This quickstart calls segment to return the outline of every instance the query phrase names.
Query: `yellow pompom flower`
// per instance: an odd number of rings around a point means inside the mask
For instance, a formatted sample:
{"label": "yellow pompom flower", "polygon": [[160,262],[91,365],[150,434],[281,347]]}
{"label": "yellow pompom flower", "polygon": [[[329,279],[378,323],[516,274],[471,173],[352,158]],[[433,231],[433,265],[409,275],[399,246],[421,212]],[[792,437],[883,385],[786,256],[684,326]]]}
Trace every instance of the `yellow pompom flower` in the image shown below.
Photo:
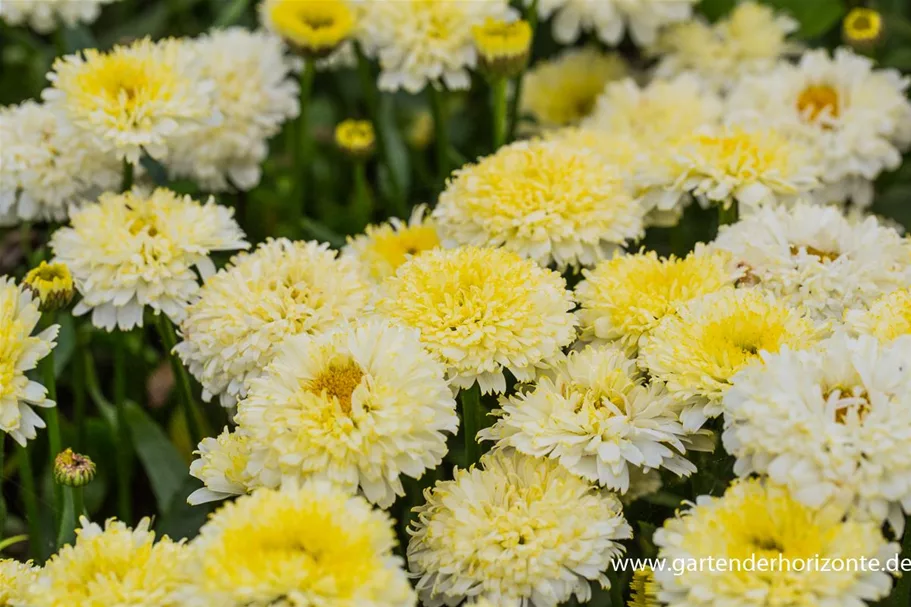
{"label": "yellow pompom flower", "polygon": [[388,222],[377,225],[368,225],[363,234],[348,238],[348,243],[343,252],[344,255],[355,258],[368,274],[372,280],[380,282],[394,274],[398,268],[410,258],[423,252],[441,247],[436,223],[426,215],[426,205],[418,205],[414,209],[407,223],[397,218],[391,218]]}
{"label": "yellow pompom flower", "polygon": [[349,119],[337,124],[334,134],[336,145],[346,153],[356,158],[363,158],[368,156],[373,152],[375,144],[375,133],[371,121]]}
{"label": "yellow pompom flower", "polygon": [[53,86],[43,91],[42,96],[51,108],[66,117],[69,123],[94,142],[100,149],[113,152],[116,156],[136,165],[144,152],[159,160],[168,157],[170,143],[177,137],[183,137],[195,126],[221,119],[211,106],[212,82],[198,78],[196,60],[184,41],[168,39],[153,43],[147,37],[128,46],[117,46],[107,53],[91,49],[56,59],[48,77]]}
{"label": "yellow pompom flower", "polygon": [[65,264],[57,263],[48,264],[46,261],[42,261],[39,266],[29,271],[22,282],[28,287],[40,302],[40,310],[45,311],[52,311],[66,307],[73,298],[75,291],[72,275]]}
{"label": "yellow pompom flower", "polygon": [[612,493],[599,491],[595,486],[568,471],[553,460],[532,458],[511,450],[497,450],[481,458],[481,467],[455,470],[453,480],[440,482],[431,490],[425,492],[426,503],[415,509],[417,519],[409,530],[408,562],[424,605],[457,605],[464,599],[475,600],[488,599],[502,605],[524,605],[530,607],[555,607],[574,596],[582,604],[591,598],[591,580],[606,588],[610,585],[604,570],[625,550],[617,541],[632,537],[632,531],[623,516],[621,504]]}
{"label": "yellow pompom flower", "polygon": [[0,605],[22,605],[28,589],[36,580],[39,569],[33,566],[31,561],[25,563],[12,559],[0,559]]}
{"label": "yellow pompom flower", "polygon": [[55,402],[47,398],[47,389],[41,384],[28,378],[27,373],[35,368],[40,360],[47,356],[55,346],[59,325],[53,325],[36,335],[32,335],[40,319],[39,305],[29,289],[17,286],[12,278],[0,277],[0,431],[7,433],[20,445],[25,446],[27,440],[36,438],[36,428],[45,428],[45,423],[31,407],[54,407]]}
{"label": "yellow pompom flower", "polygon": [[847,310],[845,316],[845,323],[852,332],[859,335],[872,335],[885,344],[901,336],[911,334],[911,288],[897,290],[881,297],[870,305],[868,309],[858,310]]}
{"label": "yellow pompom flower", "polygon": [[479,57],[481,69],[492,76],[499,78],[507,78],[515,76],[524,68],[528,61],[532,39],[531,25],[527,21],[521,20],[510,22],[488,18],[483,24],[474,26],[471,31]]}
{"label": "yellow pompom flower", "polygon": [[[889,594],[892,582],[891,575],[884,570],[887,561],[898,554],[898,546],[883,537],[879,524],[845,519],[843,509],[829,505],[813,509],[796,500],[786,489],[757,480],[735,482],[722,497],[700,496],[689,509],[668,520],[654,535],[655,544],[659,547],[659,558],[669,563],[684,563],[676,571],[670,567],[654,571],[659,586],[658,597],[662,604],[702,607],[766,607],[774,605],[851,607],[873,603]],[[878,559],[881,568],[849,566],[839,567],[833,563],[860,563]],[[703,563],[709,558],[726,563],[724,567],[689,567],[688,563]]]}
{"label": "yellow pompom flower", "polygon": [[676,257],[660,258],[652,251],[629,255],[619,255],[594,267],[582,271],[584,278],[575,288],[575,294],[581,308],[576,312],[580,320],[583,340],[599,339],[619,342],[630,352],[636,352],[642,340],[652,332],[660,321],[690,300],[734,284],[737,274],[729,255],[709,252],[698,244],[696,250],[683,258]]}
{"label": "yellow pompom flower", "polygon": [[783,302],[758,290],[726,288],[691,301],[678,309],[676,314],[666,316],[645,340],[640,349],[640,364],[654,377],[666,383],[668,390],[677,397],[685,408],[681,416],[686,429],[699,428],[706,419],[721,414],[721,398],[730,387],[733,375],[749,365],[761,361],[760,352],[777,353],[784,345],[796,350],[809,347],[822,336],[821,332],[803,312],[790,307]]}
{"label": "yellow pompom flower", "polygon": [[531,115],[540,127],[549,128],[576,124],[591,113],[599,96],[608,82],[625,77],[629,71],[626,63],[619,55],[603,53],[592,47],[565,50],[554,59],[538,63],[530,69],[526,75],[520,103],[520,113]]}
{"label": "yellow pompom flower", "polygon": [[30,607],[109,607],[113,605],[129,605],[133,607],[183,607],[175,592],[187,581],[188,556],[185,546],[164,536],[156,542],[149,518],[143,518],[134,530],[114,519],[107,520],[104,529],[81,516],[82,527],[76,530],[77,538],[75,544],[65,546],[49,560],[39,573],[37,581],[30,587],[24,604]]}
{"label": "yellow pompom flower", "polygon": [[260,5],[261,18],[267,28],[281,36],[293,47],[309,57],[324,57],[330,54],[352,34],[356,25],[356,15],[346,0],[264,0]]}
{"label": "yellow pompom flower", "polygon": [[571,146],[559,140],[519,141],[499,149],[496,153],[455,171],[433,212],[445,244],[502,247],[545,266],[554,263],[559,268],[593,265],[627,243],[642,236],[645,210],[630,194],[618,168],[609,164],[597,153]]}
{"label": "yellow pompom flower", "polygon": [[447,376],[455,387],[468,389],[477,381],[483,393],[503,393],[506,389],[505,369],[522,382],[533,379],[536,368],[546,365],[574,339],[576,320],[570,311],[574,304],[561,276],[503,249],[463,247],[457,249],[428,251],[406,262],[395,275],[384,282],[377,310],[404,325],[420,329],[422,343],[447,367]]}
{"label": "yellow pompom flower", "polygon": [[658,588],[653,570],[649,568],[634,571],[632,579],[630,583],[630,600],[627,607],[660,607],[657,596]]}
{"label": "yellow pompom flower", "polygon": [[191,582],[181,593],[181,607],[262,607],[304,605],[331,605],[335,607],[414,607],[416,598],[403,569],[401,559],[392,553],[396,543],[392,520],[385,512],[374,510],[362,497],[352,497],[328,484],[312,482],[298,489],[290,487],[282,491],[260,489],[223,507],[210,517],[190,546],[193,556],[186,569]]}

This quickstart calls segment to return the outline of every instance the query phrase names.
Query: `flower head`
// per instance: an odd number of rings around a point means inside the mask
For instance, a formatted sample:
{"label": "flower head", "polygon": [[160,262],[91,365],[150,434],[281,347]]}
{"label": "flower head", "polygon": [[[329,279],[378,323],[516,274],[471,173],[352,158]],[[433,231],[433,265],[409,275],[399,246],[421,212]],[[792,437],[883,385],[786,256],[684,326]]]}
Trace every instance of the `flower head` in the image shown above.
{"label": "flower head", "polygon": [[882,342],[889,342],[903,335],[911,335],[911,287],[894,291],[875,300],[867,309],[853,310],[847,310],[845,317],[846,324],[851,331],[861,335],[865,334],[874,336]]}
{"label": "flower head", "polygon": [[468,165],[454,172],[433,213],[445,244],[503,247],[546,266],[554,262],[558,268],[592,265],[631,240],[642,237],[644,209],[629,193],[617,167],[607,164],[601,156],[588,150],[573,147],[559,140],[537,140],[513,143],[472,165]]}
{"label": "flower head", "polygon": [[113,605],[129,605],[137,607],[178,607],[184,604],[177,599],[176,591],[186,581],[187,553],[183,544],[173,542],[165,535],[155,542],[155,533],[149,530],[151,519],[145,518],[133,529],[114,519],[108,520],[103,528],[82,517],[75,544],[65,546],[49,560],[39,573],[37,581],[30,586],[25,603],[31,607],[107,607]]}
{"label": "flower head", "polygon": [[347,0],[264,0],[260,5],[261,18],[266,27],[281,36],[293,47],[306,56],[319,58],[328,56],[344,42],[354,31],[356,24],[356,16],[353,8]]}
{"label": "flower head", "polygon": [[204,279],[215,272],[214,265],[209,257],[211,252],[246,248],[248,244],[230,209],[218,205],[211,198],[204,204],[161,187],[148,194],[138,188],[121,194],[106,193],[95,203],[73,212],[70,227],[61,228],[52,235],[50,243],[56,262],[65,264],[70,270],[82,299],[73,309],[76,315],[92,312],[92,323],[111,332],[116,326],[125,331],[143,324],[143,310],[147,305],[156,313],[163,313],[176,323],[185,317],[187,305],[195,300],[199,288],[197,271]]}
{"label": "flower head", "polygon": [[453,434],[458,426],[455,402],[445,380],[443,366],[422,348],[417,330],[399,328],[383,320],[375,319],[317,336],[301,335],[289,338],[262,377],[251,380],[246,398],[240,401],[236,418],[240,433],[249,437],[247,444],[254,485],[277,487],[290,480],[302,481],[312,477],[325,478],[354,494],[359,489],[369,501],[385,508],[404,493],[401,474],[417,478],[439,465],[447,450],[447,434]]}
{"label": "flower head", "polygon": [[493,78],[510,78],[522,71],[528,62],[532,38],[532,32],[530,24],[524,20],[520,20],[513,22],[491,19],[487,19],[483,24],[475,25],[472,29],[473,38],[479,57],[481,69]]}
{"label": "flower head", "polygon": [[630,585],[630,601],[627,607],[660,607],[657,596],[658,592],[658,586],[655,580],[655,573],[653,569],[648,568],[634,571]]}
{"label": "flower head", "polygon": [[14,605],[23,604],[28,588],[35,582],[39,569],[32,565],[31,561],[25,563],[12,559],[0,559],[0,604],[7,605]]}
{"label": "flower head", "polygon": [[692,299],[731,286],[738,275],[727,255],[712,253],[697,244],[696,250],[683,258],[659,258],[655,252],[643,252],[632,255],[618,255],[582,272],[584,279],[576,286],[575,294],[580,306],[578,312],[583,338],[617,341],[630,351],[635,352],[643,338],[647,337],[664,318]]}
{"label": "flower head", "polygon": [[71,301],[75,293],[72,275],[65,264],[57,263],[49,264],[43,260],[38,267],[34,268],[27,273],[23,281],[24,285],[30,290],[39,302],[40,311],[54,311],[66,307]]}
{"label": "flower head", "polygon": [[190,475],[202,481],[206,486],[195,491],[186,499],[191,506],[213,501],[245,493],[252,487],[252,481],[246,469],[249,461],[249,441],[246,435],[236,431],[230,431],[226,428],[218,437],[207,437],[202,440],[194,453],[199,456],[190,465]]}
{"label": "flower head", "polygon": [[472,36],[472,28],[490,19],[509,21],[516,15],[507,0],[477,0],[469,3],[459,0],[400,0],[393,2],[366,2],[359,38],[367,53],[378,58],[381,68],[378,85],[381,90],[393,91],[402,89],[416,94],[428,84],[449,89],[467,89],[470,84],[468,69],[476,66],[477,55]]}
{"label": "flower head", "polygon": [[[745,564],[750,557],[768,562],[784,559],[788,564],[774,570],[745,567],[687,569],[679,576],[669,569],[654,572],[659,587],[658,598],[662,604],[684,604],[702,607],[728,607],[735,604],[745,607],[765,607],[769,605],[828,605],[839,607],[862,605],[888,595],[891,587],[891,575],[868,568],[829,568],[805,566],[813,558],[823,562],[871,559],[884,563],[897,554],[898,545],[887,543],[878,526],[845,518],[842,510],[831,505],[818,509],[804,505],[785,489],[759,480],[735,482],[722,497],[700,496],[689,509],[668,520],[654,535],[660,558],[672,562],[696,562],[709,557]],[[804,566],[797,568],[795,560],[801,560]]]}
{"label": "flower head", "polygon": [[199,300],[188,308],[186,319],[181,325],[182,340],[175,350],[191,372],[202,383],[205,400],[218,395],[223,406],[232,406],[244,393],[247,380],[262,373],[288,335],[321,332],[360,313],[368,303],[370,288],[353,259],[341,258],[325,244],[278,239],[265,241],[255,252],[236,255],[229,266],[208,279],[199,292]]}
{"label": "flower head", "polygon": [[776,355],[764,355],[764,365],[749,369],[737,377],[724,399],[725,424],[724,447],[738,459],[734,471],[743,476],[757,471],[788,487],[794,497],[813,508],[831,501],[861,517],[880,523],[887,519],[900,530],[904,513],[911,512],[911,467],[905,446],[911,438],[911,375],[907,372],[911,353],[911,337],[904,336],[885,346],[869,335],[854,339],[839,334],[805,351],[784,350]]}
{"label": "flower head", "polygon": [[187,43],[176,39],[168,39],[153,43],[147,38],[125,46],[117,46],[107,53],[91,49],[56,59],[48,77],[53,85],[41,93],[49,106],[67,119],[83,137],[89,138],[100,148],[137,166],[143,151],[158,160],[166,159],[174,138],[187,135],[185,131],[220,118],[211,105],[212,82],[199,78],[195,56],[188,51]]}
{"label": "flower head", "polygon": [[372,154],[375,144],[375,132],[371,122],[364,120],[356,120],[350,119],[337,124],[335,131],[335,142],[340,149],[354,158],[365,158]]}
{"label": "flower head", "polygon": [[884,27],[882,15],[874,9],[862,7],[855,7],[844,18],[842,25],[843,38],[852,46],[862,48],[876,43],[882,35]]}
{"label": "flower head", "polygon": [[344,250],[344,255],[354,257],[374,281],[380,282],[393,275],[400,266],[413,256],[440,247],[440,240],[436,223],[426,215],[426,205],[418,205],[413,210],[410,218],[407,223],[397,218],[391,218],[388,222],[377,225],[368,225],[363,234],[348,238],[348,243]]}
{"label": "flower head", "polygon": [[262,489],[227,504],[210,517],[190,546],[194,557],[186,568],[191,583],[183,589],[180,605],[188,607],[265,607],[279,605],[331,605],[341,607],[414,607],[416,599],[402,567],[401,559],[392,553],[396,542],[391,519],[383,511],[375,510],[361,497],[352,497],[329,484],[309,483],[298,489],[291,488],[281,491]]}
{"label": "flower head", "polygon": [[721,400],[737,373],[751,364],[761,362],[760,352],[776,352],[785,346],[796,348],[807,347],[819,338],[821,332],[800,312],[758,290],[727,288],[695,299],[678,308],[676,314],[665,316],[641,346],[640,362],[653,378],[663,381],[685,407],[682,416],[686,428],[698,428],[709,417],[714,417],[721,413]]}
{"label": "flower head", "polygon": [[62,485],[74,487],[81,487],[91,482],[94,478],[96,469],[93,461],[87,456],[75,453],[69,447],[55,457],[54,466],[54,477],[56,482]]}
{"label": "flower head", "polygon": [[488,599],[497,604],[555,607],[574,595],[582,603],[590,598],[589,580],[597,580],[604,588],[610,584],[603,572],[624,549],[616,541],[633,535],[617,498],[565,470],[555,460],[531,458],[513,451],[498,450],[481,458],[481,468],[456,469],[453,480],[440,482],[424,495],[428,502],[418,508],[408,548],[409,569],[420,578],[416,586],[425,604],[456,604],[463,599]]}
{"label": "flower head", "polygon": [[[575,124],[590,114],[598,97],[608,82],[625,77],[628,71],[627,65],[619,55],[603,53],[592,47],[584,47],[577,49],[567,49],[553,59],[537,63],[526,74],[519,107],[523,114],[531,114],[539,127],[550,128]],[[558,96],[553,91],[561,91]]]}
{"label": "flower head", "polygon": [[696,471],[696,467],[684,458],[686,436],[678,418],[679,410],[674,399],[660,382],[646,383],[634,361],[613,345],[588,347],[571,353],[526,391],[501,400],[501,410],[494,413],[500,417],[493,427],[482,431],[481,437],[497,441],[498,446],[514,448],[524,454],[556,460],[570,472],[620,493],[626,493],[630,486],[630,469],[648,470],[664,468],[684,477]]}
{"label": "flower head", "polygon": [[74,2],[70,0],[5,0],[0,6],[0,18],[9,25],[16,26],[25,23],[38,33],[47,34],[62,26],[73,28],[81,24],[90,24],[98,18],[102,6],[116,0],[81,0]]}
{"label": "flower head", "polygon": [[470,388],[477,380],[483,392],[506,392],[505,370],[521,381],[533,378],[537,367],[547,364],[575,337],[575,320],[570,311],[573,305],[563,277],[505,250],[463,247],[457,249],[428,251],[407,261],[395,275],[383,282],[383,294],[377,304],[378,310],[403,325],[419,329],[422,341],[432,354],[447,367],[447,376],[457,388]]}
{"label": "flower head", "polygon": [[0,430],[8,434],[20,445],[25,446],[27,440],[36,438],[36,428],[45,428],[45,422],[33,411],[32,407],[54,407],[55,402],[47,398],[47,389],[39,383],[28,378],[26,373],[36,367],[39,361],[49,354],[54,347],[59,326],[54,324],[36,335],[32,334],[40,319],[39,307],[30,290],[17,286],[11,278],[0,276]]}

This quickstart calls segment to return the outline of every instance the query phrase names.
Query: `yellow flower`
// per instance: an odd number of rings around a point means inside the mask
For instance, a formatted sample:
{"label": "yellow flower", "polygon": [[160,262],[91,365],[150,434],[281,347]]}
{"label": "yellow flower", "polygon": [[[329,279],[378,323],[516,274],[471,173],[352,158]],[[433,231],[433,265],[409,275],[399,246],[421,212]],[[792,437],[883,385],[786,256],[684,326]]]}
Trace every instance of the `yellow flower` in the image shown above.
{"label": "yellow flower", "polygon": [[630,586],[630,600],[627,607],[659,607],[657,595],[658,589],[653,570],[651,568],[634,571]]}
{"label": "yellow flower", "polygon": [[260,6],[262,18],[267,27],[281,36],[292,46],[309,56],[318,57],[325,57],[338,47],[354,30],[356,24],[355,13],[345,0],[265,0]]}
{"label": "yellow flower", "polygon": [[850,330],[857,334],[866,334],[874,336],[882,342],[889,342],[903,335],[911,335],[911,289],[906,288],[895,291],[881,297],[864,310],[847,310],[845,317],[845,321]]}
{"label": "yellow flower", "polygon": [[447,367],[447,374],[455,387],[469,388],[477,381],[484,393],[506,391],[504,371],[508,370],[519,380],[532,380],[536,368],[545,365],[575,338],[575,320],[570,311],[573,305],[563,277],[503,249],[463,247],[456,249],[435,249],[414,257],[401,266],[396,274],[385,281],[377,308],[382,313],[403,324],[420,330],[422,343]]}
{"label": "yellow flower", "polygon": [[106,53],[91,49],[56,59],[49,77],[53,87],[44,90],[42,96],[51,108],[66,116],[71,124],[104,151],[111,151],[135,165],[143,152],[161,161],[169,155],[169,147],[176,137],[186,137],[188,129],[220,119],[211,107],[212,83],[198,77],[192,52],[184,41],[168,39],[153,43],[147,37],[128,46],[116,46]]}
{"label": "yellow flower", "polygon": [[43,260],[39,266],[30,270],[22,281],[40,301],[40,310],[45,311],[51,311],[63,308],[69,304],[75,294],[73,278],[66,265],[61,263],[55,263],[49,264]]}
{"label": "yellow flower", "polygon": [[736,373],[751,364],[761,362],[761,352],[776,353],[784,346],[796,349],[809,347],[821,337],[821,331],[803,313],[758,290],[726,288],[693,300],[678,309],[676,314],[666,316],[641,345],[640,362],[652,376],[666,383],[668,388],[686,407],[682,418],[687,429],[697,428],[709,417],[714,417],[721,413],[721,400]]}
{"label": "yellow flower", "polygon": [[619,255],[594,267],[582,271],[584,278],[576,287],[575,292],[580,305],[579,316],[584,339],[617,340],[631,352],[636,352],[642,339],[650,334],[662,319],[690,300],[732,285],[737,275],[728,255],[708,252],[698,245],[696,251],[684,257],[659,258],[654,251],[630,255]]}
{"label": "yellow flower", "polygon": [[23,604],[27,590],[36,579],[39,569],[33,566],[31,561],[24,563],[11,559],[0,559],[0,605],[16,605]]}
{"label": "yellow flower", "polygon": [[881,14],[873,9],[861,7],[854,7],[843,20],[843,34],[846,41],[851,44],[857,46],[867,45],[877,41],[880,37],[883,31],[883,22]]}
{"label": "yellow flower", "polygon": [[[735,482],[722,497],[700,496],[690,509],[669,520],[654,534],[654,541],[660,549],[658,557],[669,563],[700,563],[711,557],[727,567],[684,567],[675,571],[670,567],[654,571],[662,602],[672,605],[697,604],[702,607],[766,607],[770,605],[866,605],[889,594],[892,579],[889,573],[867,567],[823,567],[824,563],[843,562],[860,563],[877,559],[882,566],[898,553],[898,545],[887,543],[878,524],[847,519],[839,507],[811,508],[796,500],[786,489],[757,480]],[[699,596],[698,603],[690,602],[693,596]]]}
{"label": "yellow flower", "polygon": [[166,535],[155,542],[155,533],[149,530],[150,518],[143,518],[133,531],[122,522],[111,519],[106,522],[104,529],[82,517],[75,544],[64,546],[40,571],[37,582],[30,587],[26,603],[30,607],[109,607],[113,605],[129,605],[133,607],[179,607],[184,604],[176,597],[176,591],[186,581],[187,553],[183,544],[173,542]]}
{"label": "yellow flower", "polygon": [[337,125],[334,134],[336,145],[348,154],[355,158],[363,158],[369,156],[373,151],[375,143],[375,134],[373,126],[371,122],[364,120],[359,120],[349,119],[342,122]]}
{"label": "yellow flower", "polygon": [[593,47],[565,50],[555,59],[539,63],[526,74],[520,105],[521,112],[532,116],[539,126],[546,128],[576,124],[590,114],[598,97],[608,82],[625,77],[628,71],[627,65],[619,55],[602,53]]}
{"label": "yellow flower", "polygon": [[482,70],[498,78],[509,78],[520,72],[525,66],[528,60],[532,38],[532,32],[530,24],[526,21],[522,20],[510,22],[488,18],[483,24],[474,26],[471,31],[480,59]]}
{"label": "yellow flower", "polygon": [[335,607],[413,607],[417,600],[403,569],[401,559],[392,553],[396,543],[391,519],[385,512],[373,510],[363,497],[351,497],[329,484],[314,483],[281,491],[262,489],[226,505],[212,515],[190,546],[194,557],[186,568],[191,582],[181,595],[182,607],[265,607],[277,605],[331,605]]}
{"label": "yellow flower", "polygon": [[380,282],[395,273],[398,268],[410,258],[423,252],[440,247],[440,240],[435,222],[425,216],[426,205],[417,205],[407,223],[395,217],[388,222],[377,225],[368,225],[363,234],[348,238],[348,242],[343,255],[355,257],[374,281]]}

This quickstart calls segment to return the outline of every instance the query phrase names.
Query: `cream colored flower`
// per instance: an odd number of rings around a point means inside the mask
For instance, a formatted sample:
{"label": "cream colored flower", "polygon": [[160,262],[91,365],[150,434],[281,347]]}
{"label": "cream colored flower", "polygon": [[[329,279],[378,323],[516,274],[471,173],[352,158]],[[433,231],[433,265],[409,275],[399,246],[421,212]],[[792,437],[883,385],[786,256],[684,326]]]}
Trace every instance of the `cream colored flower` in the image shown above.
{"label": "cream colored flower", "polygon": [[426,216],[427,206],[418,204],[413,210],[410,218],[407,223],[397,218],[391,218],[388,222],[377,225],[368,225],[363,234],[348,238],[348,243],[343,251],[343,255],[355,258],[366,271],[372,280],[379,282],[395,274],[397,268],[413,256],[440,247],[440,241],[436,222]]}
{"label": "cream colored flower", "polygon": [[229,266],[208,279],[199,292],[199,300],[187,309],[187,316],[180,329],[183,339],[174,349],[202,386],[204,399],[208,400],[217,395],[223,406],[230,407],[246,393],[245,382],[259,375],[274,356],[285,338],[296,334],[321,332],[362,312],[370,298],[370,288],[353,259],[337,259],[337,253],[317,242],[292,242],[286,239],[276,239],[260,245],[255,252],[236,255]]}
{"label": "cream colored flower", "polygon": [[211,252],[247,248],[244,235],[233,217],[233,210],[217,205],[211,197],[205,204],[160,187],[149,194],[138,188],[121,194],[104,193],[98,201],[72,213],[71,226],[59,229],[51,237],[50,246],[57,262],[64,263],[70,270],[82,298],[74,309],[75,316],[92,311],[92,323],[99,328],[127,330],[143,324],[143,311],[147,305],[156,313],[164,313],[174,322],[181,322],[186,314],[186,306],[195,300],[199,286],[197,273],[205,279],[216,271],[209,256]]}
{"label": "cream colored flower", "polygon": [[0,559],[0,604],[7,605],[20,605],[25,599],[26,590],[35,582],[39,568],[32,565],[31,561],[25,563],[12,559]]}
{"label": "cream colored flower", "polygon": [[97,19],[103,6],[117,0],[4,0],[0,5],[0,19],[9,25],[14,26],[26,24],[32,29],[41,34],[48,34],[61,27],[74,28],[81,24],[91,24]]}
{"label": "cream colored flower", "polygon": [[571,313],[572,299],[561,276],[503,249],[464,248],[428,251],[406,262],[395,275],[384,282],[377,310],[407,327],[418,328],[424,346],[447,368],[447,377],[456,388],[469,388],[477,381],[483,393],[503,393],[506,389],[505,370],[521,381],[534,378],[536,368],[544,366],[574,339],[576,321]]}
{"label": "cream colored flower", "polygon": [[453,480],[440,482],[425,495],[427,503],[417,508],[408,549],[409,567],[418,578],[417,588],[425,605],[456,605],[463,599],[487,599],[496,604],[535,607],[553,607],[575,596],[580,603],[591,597],[590,579],[606,587],[610,585],[604,572],[624,548],[616,541],[633,536],[617,498],[565,470],[555,460],[531,458],[513,451],[498,450],[481,458],[481,468],[456,469]]}
{"label": "cream colored flower", "polygon": [[196,490],[188,496],[187,501],[191,506],[213,501],[245,493],[253,486],[251,476],[246,472],[250,454],[250,441],[244,433],[237,431],[231,431],[225,428],[217,438],[208,437],[203,439],[194,453],[199,456],[190,465],[190,475],[204,482],[205,487]]}
{"label": "cream colored flower", "polygon": [[911,288],[904,288],[880,297],[873,302],[867,309],[851,310],[846,311],[845,322],[850,331],[859,335],[871,335],[885,343],[889,342],[901,336],[911,334]]}

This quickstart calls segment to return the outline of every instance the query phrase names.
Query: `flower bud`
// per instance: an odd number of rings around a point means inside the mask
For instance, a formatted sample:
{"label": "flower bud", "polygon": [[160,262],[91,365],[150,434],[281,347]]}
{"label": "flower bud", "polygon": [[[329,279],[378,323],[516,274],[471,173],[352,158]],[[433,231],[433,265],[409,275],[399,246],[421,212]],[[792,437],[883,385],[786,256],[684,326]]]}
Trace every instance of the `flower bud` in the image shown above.
{"label": "flower bud", "polygon": [[523,20],[510,23],[487,18],[484,24],[473,27],[472,33],[479,60],[480,69],[488,78],[512,78],[521,72],[528,63],[532,38],[532,32],[529,23]]}
{"label": "flower bud", "polygon": [[23,282],[26,286],[40,302],[39,307],[42,312],[54,311],[64,308],[70,303],[74,295],[74,285],[72,276],[67,266],[61,263],[49,263],[42,261],[40,265],[28,272]]}
{"label": "flower bud", "polygon": [[871,48],[879,42],[883,33],[884,26],[881,14],[875,10],[869,8],[857,7],[850,11],[843,21],[842,34],[845,42],[855,48],[863,50]]}
{"label": "flower bud", "polygon": [[264,21],[270,29],[278,34],[294,49],[307,58],[319,59],[328,56],[340,46],[351,34],[355,26],[355,14],[344,0],[266,0],[261,5],[261,13]]}
{"label": "flower bud", "polygon": [[354,159],[364,159],[372,155],[375,147],[375,133],[372,124],[368,121],[348,119],[338,124],[335,130],[335,141],[338,147]]}
{"label": "flower bud", "polygon": [[81,487],[87,484],[93,480],[95,475],[95,465],[88,456],[75,453],[69,448],[56,455],[54,469],[54,477],[57,483],[65,486],[76,487]]}

